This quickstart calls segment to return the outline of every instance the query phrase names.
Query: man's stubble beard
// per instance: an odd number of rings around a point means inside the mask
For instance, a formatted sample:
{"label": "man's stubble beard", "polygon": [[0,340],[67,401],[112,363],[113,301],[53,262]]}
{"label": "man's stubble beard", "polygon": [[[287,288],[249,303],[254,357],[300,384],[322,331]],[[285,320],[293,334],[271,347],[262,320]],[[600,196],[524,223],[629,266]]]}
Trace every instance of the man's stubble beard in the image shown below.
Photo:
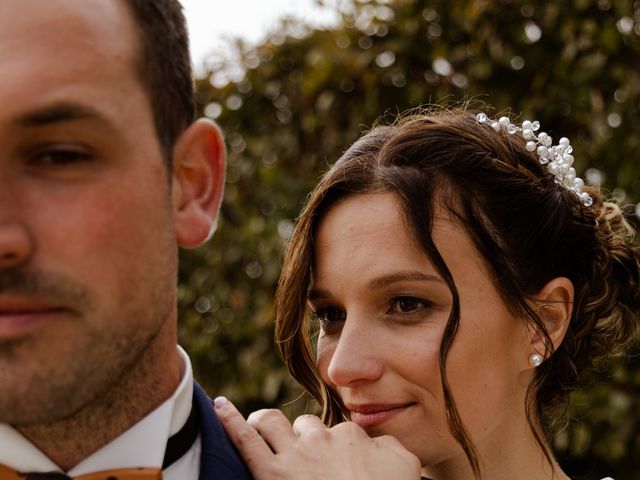
{"label": "man's stubble beard", "polygon": [[[102,313],[105,318],[96,318],[96,298],[89,289],[57,275],[7,274],[0,272],[0,287],[8,285],[2,279],[9,276],[18,281],[7,288],[22,293],[41,294],[75,308],[61,319],[63,332],[55,331],[57,318],[31,336],[12,341],[0,342],[0,386],[3,392],[0,396],[0,422],[11,424],[19,429],[65,421],[79,415],[82,410],[93,409],[106,416],[118,402],[117,395],[130,395],[133,403],[138,392],[122,392],[118,387],[135,368],[144,370],[146,366],[139,363],[167,321],[171,321],[175,307],[175,280],[167,281],[150,292],[146,301],[136,296],[136,288],[131,288],[123,302],[112,306],[115,311]],[[43,336],[44,331],[51,332],[50,339]],[[63,337],[65,331],[70,333],[68,338]]]}

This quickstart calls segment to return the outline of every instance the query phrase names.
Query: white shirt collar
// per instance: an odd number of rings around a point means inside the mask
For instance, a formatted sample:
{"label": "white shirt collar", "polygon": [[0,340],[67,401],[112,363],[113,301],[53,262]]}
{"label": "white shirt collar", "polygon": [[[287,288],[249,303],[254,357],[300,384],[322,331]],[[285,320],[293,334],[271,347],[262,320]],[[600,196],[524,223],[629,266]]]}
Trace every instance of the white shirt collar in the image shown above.
{"label": "white shirt collar", "polygon": [[[160,467],[163,462],[167,440],[185,424],[191,410],[193,394],[193,375],[190,360],[182,348],[178,346],[178,352],[183,364],[184,370],[180,383],[171,397],[121,435],[82,461],[68,472],[70,477],[115,468],[146,467]],[[23,472],[60,472],[60,468],[16,430],[7,424],[0,424],[0,443],[3,447],[0,451],[0,463]]]}

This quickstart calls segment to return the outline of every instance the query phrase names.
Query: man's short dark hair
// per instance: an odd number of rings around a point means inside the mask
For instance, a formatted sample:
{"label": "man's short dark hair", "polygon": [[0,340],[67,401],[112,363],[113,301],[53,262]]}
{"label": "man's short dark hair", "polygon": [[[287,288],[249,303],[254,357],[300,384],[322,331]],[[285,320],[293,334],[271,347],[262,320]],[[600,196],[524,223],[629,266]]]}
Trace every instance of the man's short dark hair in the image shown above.
{"label": "man's short dark hair", "polygon": [[194,95],[187,29],[182,7],[178,0],[125,0],[133,15],[140,43],[137,61],[137,72],[149,98],[154,118],[155,127],[162,150],[168,165],[170,165],[173,146],[181,133],[193,120],[195,116]]}

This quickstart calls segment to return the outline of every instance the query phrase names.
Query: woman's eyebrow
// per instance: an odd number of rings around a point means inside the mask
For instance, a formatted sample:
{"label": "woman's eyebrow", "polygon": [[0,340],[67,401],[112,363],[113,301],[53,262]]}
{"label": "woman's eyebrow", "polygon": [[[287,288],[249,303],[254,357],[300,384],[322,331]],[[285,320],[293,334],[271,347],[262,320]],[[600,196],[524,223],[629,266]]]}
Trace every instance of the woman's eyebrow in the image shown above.
{"label": "woman's eyebrow", "polygon": [[[378,289],[383,288],[394,283],[405,281],[423,281],[443,283],[443,281],[438,275],[424,273],[420,271],[399,271],[374,278],[369,283],[369,289]],[[331,297],[329,290],[321,288],[311,288],[307,296],[307,300],[310,301],[329,298]]]}
{"label": "woman's eyebrow", "polygon": [[307,301],[311,301],[319,299],[325,299],[330,297],[331,296],[328,290],[315,288],[311,288],[313,289],[310,289],[307,296]]}
{"label": "woman's eyebrow", "polygon": [[375,289],[383,288],[394,283],[405,281],[426,281],[443,283],[442,279],[438,275],[424,273],[420,271],[400,271],[378,277],[371,280],[369,284],[370,288]]}

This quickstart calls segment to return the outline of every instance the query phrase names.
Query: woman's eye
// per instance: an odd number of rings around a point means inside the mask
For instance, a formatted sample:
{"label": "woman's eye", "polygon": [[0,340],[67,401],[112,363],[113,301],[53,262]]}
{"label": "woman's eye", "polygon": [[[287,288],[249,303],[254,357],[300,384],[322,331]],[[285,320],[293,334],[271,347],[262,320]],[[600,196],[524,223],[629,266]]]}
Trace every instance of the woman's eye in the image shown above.
{"label": "woman's eye", "polygon": [[400,296],[392,299],[389,311],[389,313],[410,313],[415,312],[421,310],[430,306],[430,302],[416,297],[406,296]]}
{"label": "woman's eye", "polygon": [[344,312],[334,307],[325,307],[319,308],[313,311],[314,316],[323,328],[329,325],[344,321],[345,317]]}

